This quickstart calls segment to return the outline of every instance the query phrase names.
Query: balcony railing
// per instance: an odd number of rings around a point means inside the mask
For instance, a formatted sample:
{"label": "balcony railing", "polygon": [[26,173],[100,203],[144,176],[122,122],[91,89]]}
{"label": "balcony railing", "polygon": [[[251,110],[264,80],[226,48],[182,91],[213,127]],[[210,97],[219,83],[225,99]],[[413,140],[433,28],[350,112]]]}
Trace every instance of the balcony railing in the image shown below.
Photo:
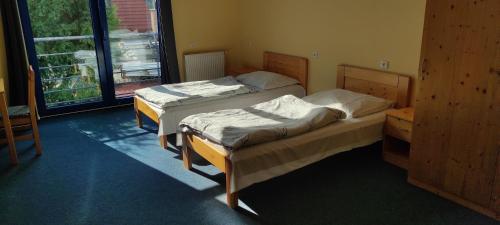
{"label": "balcony railing", "polygon": [[[45,99],[48,107],[56,107],[93,101],[98,101],[102,99],[101,88],[95,49],[93,45],[94,36],[90,35],[83,35],[81,36],[49,37],[34,38],[37,48],[39,63],[39,67]],[[110,40],[113,68],[113,75],[115,86],[123,86],[131,83],[135,87],[140,87],[139,83],[151,83],[152,80],[159,80],[160,76],[159,48],[157,38],[157,33],[153,32],[145,33],[125,32],[127,33],[111,33],[109,36]],[[75,43],[83,44],[89,48],[75,49],[70,49],[73,51],[54,51],[59,48],[50,48],[60,43],[64,43],[70,46],[76,46],[67,43]],[[121,89],[120,95],[127,93]]]}
{"label": "balcony railing", "polygon": [[[148,38],[153,37],[156,41],[158,34],[155,32],[149,32],[137,33],[130,32],[126,33],[115,33],[109,34],[109,38],[112,39],[132,39],[140,37]],[[37,43],[43,42],[62,41],[75,41],[87,39],[94,39],[94,35],[81,35],[79,36],[74,36],[52,37],[42,37],[34,38],[36,44]]]}

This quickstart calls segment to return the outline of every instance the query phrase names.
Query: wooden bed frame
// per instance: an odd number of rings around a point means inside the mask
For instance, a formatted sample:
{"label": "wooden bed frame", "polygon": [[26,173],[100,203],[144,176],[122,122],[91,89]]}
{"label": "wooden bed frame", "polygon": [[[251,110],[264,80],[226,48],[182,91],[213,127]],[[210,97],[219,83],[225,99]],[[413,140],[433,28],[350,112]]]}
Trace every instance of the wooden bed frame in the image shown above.
{"label": "wooden bed frame", "polygon": [[[406,107],[408,103],[409,87],[410,77],[394,73],[387,72],[346,65],[338,65],[338,71],[337,88],[339,88],[377,96],[397,102],[396,107]],[[182,151],[184,167],[189,170],[193,167],[191,159],[193,151],[197,153],[212,164],[221,171],[225,173],[226,179],[226,197],[227,203],[230,208],[236,208],[238,205],[238,192],[231,193],[230,187],[232,170],[232,163],[228,155],[215,148],[209,143],[203,141],[203,139],[195,135],[182,133],[183,143]],[[243,149],[239,151],[245,151]]]}
{"label": "wooden bed frame", "polygon": [[[271,52],[264,52],[263,57],[263,70],[277,73],[282,74],[295,79],[299,81],[301,86],[303,86],[307,94],[308,80],[308,59],[303,57],[294,56]],[[137,124],[139,128],[143,128],[143,123],[141,115],[142,113],[159,125],[160,120],[157,114],[150,105],[147,104],[146,101],[136,96],[134,98],[134,107]],[[161,146],[166,149],[167,147],[167,135],[163,135],[159,137]]]}

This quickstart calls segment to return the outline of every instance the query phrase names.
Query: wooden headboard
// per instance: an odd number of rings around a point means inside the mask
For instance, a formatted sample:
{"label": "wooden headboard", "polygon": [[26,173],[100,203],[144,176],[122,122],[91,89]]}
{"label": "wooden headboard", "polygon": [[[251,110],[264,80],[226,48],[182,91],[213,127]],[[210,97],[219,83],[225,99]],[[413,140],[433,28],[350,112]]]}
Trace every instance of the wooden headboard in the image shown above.
{"label": "wooden headboard", "polygon": [[308,67],[308,60],[307,58],[288,55],[278,53],[270,52],[264,52],[263,70],[273,72],[285,75],[298,80],[303,87],[304,87],[307,93],[308,85],[308,76],[309,72]]}
{"label": "wooden headboard", "polygon": [[338,65],[337,82],[337,88],[340,88],[357,92],[371,95],[395,101],[396,103],[396,108],[401,108],[409,106],[409,90],[410,78],[407,76],[395,73],[347,65]]}

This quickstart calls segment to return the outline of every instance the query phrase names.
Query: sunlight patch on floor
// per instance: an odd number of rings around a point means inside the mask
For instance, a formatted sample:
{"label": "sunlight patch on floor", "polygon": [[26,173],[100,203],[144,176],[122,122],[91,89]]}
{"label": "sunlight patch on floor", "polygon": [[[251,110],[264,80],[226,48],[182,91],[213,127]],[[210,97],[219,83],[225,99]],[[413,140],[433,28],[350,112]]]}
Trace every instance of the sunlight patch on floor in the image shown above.
{"label": "sunlight patch on floor", "polygon": [[[204,191],[220,185],[218,183],[198,174],[188,171],[184,169],[180,153],[162,149],[159,145],[159,142],[156,134],[145,132],[141,129],[137,128],[130,128],[120,134],[105,135],[98,131],[89,130],[78,127],[79,131],[87,136],[112,148],[148,166],[189,186],[198,191]],[[217,172],[209,170],[208,176]],[[108,137],[113,135],[113,138]]]}
{"label": "sunlight patch on floor", "polygon": [[114,149],[127,155],[132,158],[173,178],[197,190],[202,191],[218,186],[219,184],[209,179],[184,169],[183,164],[181,159],[175,159],[180,156],[175,153],[161,149],[156,142],[152,143],[147,143],[147,141],[143,141],[140,145],[142,147],[132,146],[130,144],[130,140],[125,139],[105,143]]}
{"label": "sunlight patch on floor", "polygon": [[[238,202],[238,206],[242,209],[254,215],[258,216],[258,213],[256,212],[247,205],[241,200],[239,198]],[[216,200],[226,205],[227,205],[226,197],[226,193],[219,195],[215,197]]]}

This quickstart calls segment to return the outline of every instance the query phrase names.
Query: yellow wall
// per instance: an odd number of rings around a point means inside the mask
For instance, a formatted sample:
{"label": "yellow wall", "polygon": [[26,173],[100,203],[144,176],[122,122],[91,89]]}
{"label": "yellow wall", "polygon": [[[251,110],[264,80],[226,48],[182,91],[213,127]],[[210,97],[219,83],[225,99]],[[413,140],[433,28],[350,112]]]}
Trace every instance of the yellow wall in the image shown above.
{"label": "yellow wall", "polygon": [[[425,0],[255,0],[172,0],[172,4],[177,51],[181,75],[184,71],[183,53],[224,49],[228,51],[228,65],[233,66],[245,65],[262,66],[262,52],[266,50],[308,57],[310,61],[310,90],[314,92],[335,87],[336,75],[336,65],[343,63],[373,68],[377,68],[379,60],[386,59],[392,64],[389,70],[413,75],[417,74],[418,69],[425,5]],[[0,77],[6,77],[5,47],[3,41],[0,42]],[[312,51],[318,51],[321,56],[317,59],[312,58]],[[0,32],[1,41],[4,35]]]}
{"label": "yellow wall", "polygon": [[3,25],[2,19],[0,16],[0,79],[3,79],[3,81],[5,85],[6,92],[8,95],[8,77],[6,57],[5,46],[4,38]]}
{"label": "yellow wall", "polygon": [[[336,65],[343,63],[373,68],[378,68],[379,61],[385,59],[390,61],[390,70],[415,76],[418,71],[419,59],[425,9],[425,0],[278,0],[240,0],[241,4],[242,38],[240,43],[242,55],[242,64],[261,65],[263,51],[267,50],[308,57],[310,61],[310,90],[313,92],[335,87],[336,79]],[[318,51],[321,56],[317,59],[312,59],[312,51]]]}
{"label": "yellow wall", "polygon": [[228,50],[227,54],[227,63],[231,66],[239,66],[239,59],[238,46],[240,42],[239,27],[239,0],[172,0],[172,6],[176,44],[180,72],[184,75],[184,70],[183,53],[217,50]]}

